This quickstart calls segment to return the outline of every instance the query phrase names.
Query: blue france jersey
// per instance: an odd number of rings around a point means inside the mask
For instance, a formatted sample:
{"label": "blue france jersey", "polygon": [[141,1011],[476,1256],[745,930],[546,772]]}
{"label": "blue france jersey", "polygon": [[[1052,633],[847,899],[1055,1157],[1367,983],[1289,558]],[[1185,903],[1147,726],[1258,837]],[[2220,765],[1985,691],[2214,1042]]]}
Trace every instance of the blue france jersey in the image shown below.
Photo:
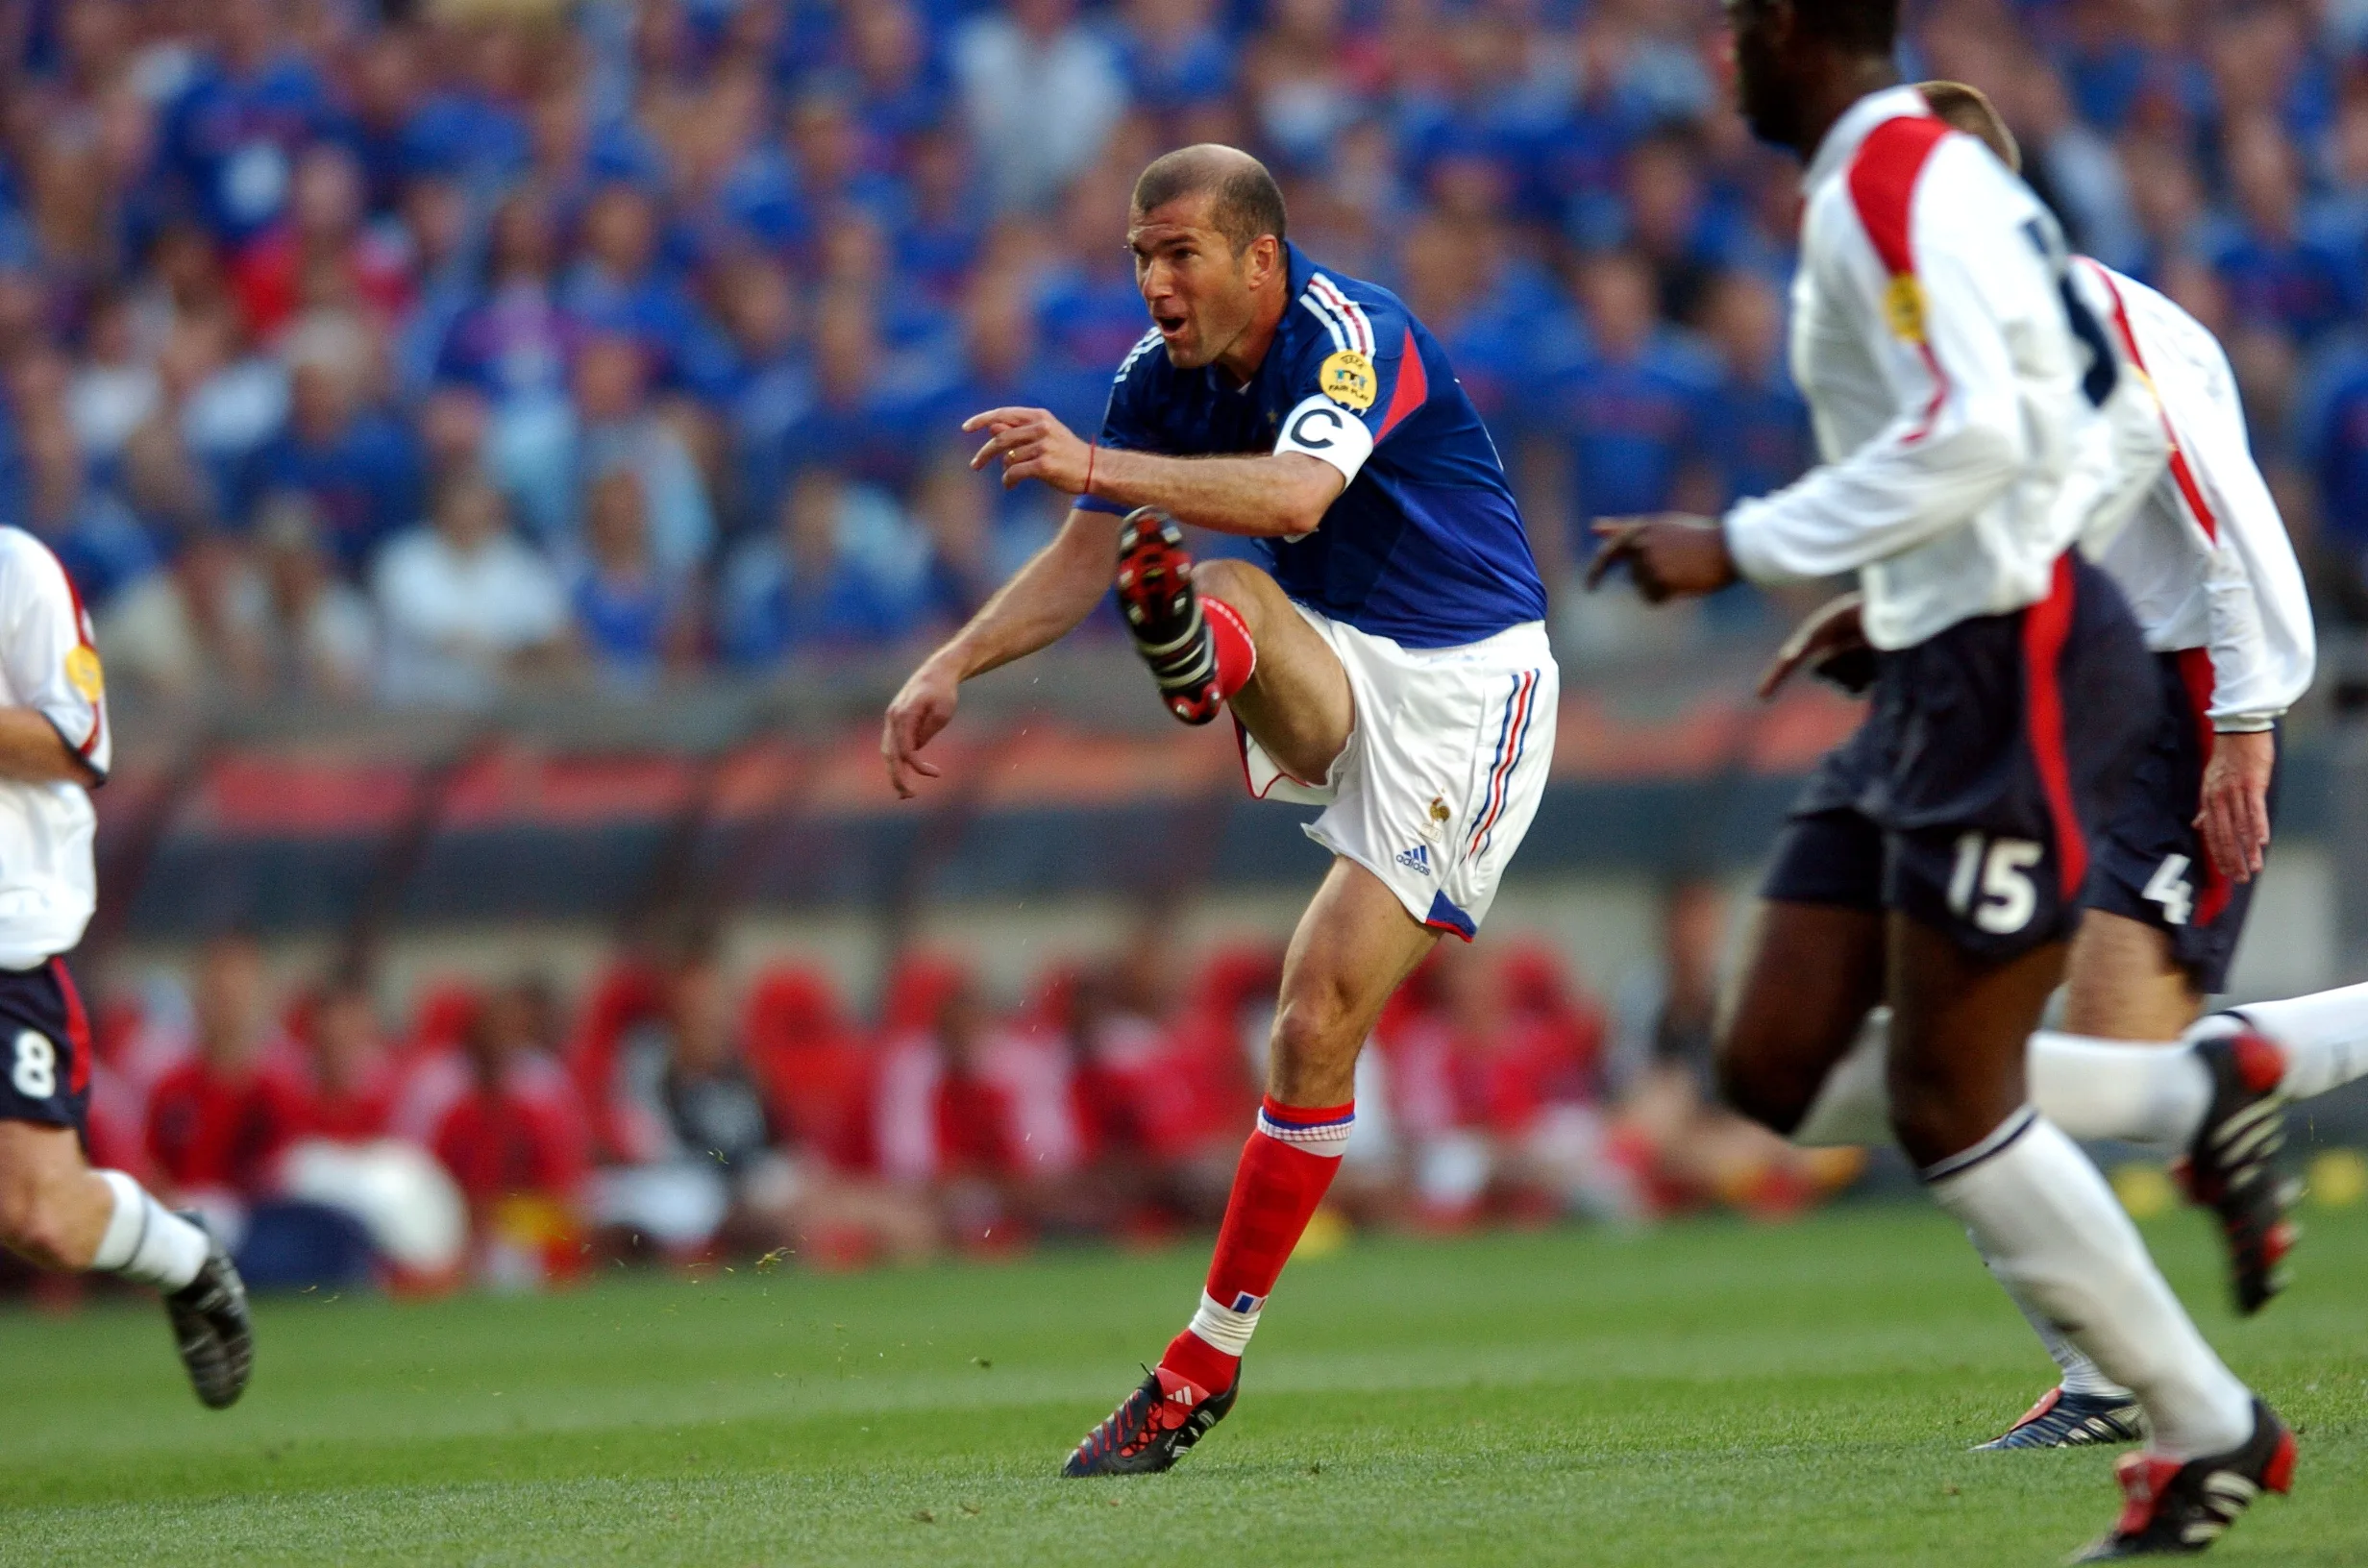
{"label": "blue france jersey", "polygon": [[[1545,615],[1544,590],[1497,452],[1437,341],[1394,295],[1378,286],[1319,271],[1295,246],[1288,247],[1292,302],[1253,380],[1235,388],[1213,367],[1185,371],[1172,366],[1155,330],[1140,340],[1117,373],[1099,440],[1108,447],[1184,456],[1299,452],[1330,463],[1348,478],[1313,534],[1259,541],[1284,592],[1327,617],[1414,649],[1469,644]],[[1117,513],[1123,507],[1085,498],[1081,507]]]}

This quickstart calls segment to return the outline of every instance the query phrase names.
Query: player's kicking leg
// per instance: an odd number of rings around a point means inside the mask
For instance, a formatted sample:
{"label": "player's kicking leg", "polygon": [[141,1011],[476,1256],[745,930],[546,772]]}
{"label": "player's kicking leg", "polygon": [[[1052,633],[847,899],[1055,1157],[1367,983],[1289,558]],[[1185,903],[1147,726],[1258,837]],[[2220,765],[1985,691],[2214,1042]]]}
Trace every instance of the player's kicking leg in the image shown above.
{"label": "player's kicking leg", "polygon": [[1263,571],[1230,560],[1191,568],[1176,529],[1157,513],[1136,513],[1122,532],[1117,586],[1131,630],[1176,717],[1197,723],[1226,705],[1244,730],[1244,759],[1255,792],[1327,805],[1309,832],[1337,858],[1291,941],[1271,1039],[1267,1096],[1242,1157],[1199,1305],[1146,1381],[1076,1449],[1064,1469],[1071,1477],[1164,1470],[1232,1407],[1243,1354],[1278,1275],[1334,1178],[1352,1125],[1354,1063],[1385,1001],[1445,929],[1471,937],[1492,898],[1498,875],[1532,818],[1552,747],[1555,674],[1541,626],[1517,626],[1482,642],[1442,650],[1410,649],[1299,609]]}
{"label": "player's kicking leg", "polygon": [[226,1254],[200,1226],[162,1208],[135,1179],[119,1171],[95,1171],[86,1164],[72,1127],[0,1119],[0,1242],[37,1265],[53,1270],[108,1272],[159,1288],[163,1296],[177,1347],[201,1402],[217,1409],[235,1402],[246,1384],[251,1365],[251,1335],[243,1285]]}

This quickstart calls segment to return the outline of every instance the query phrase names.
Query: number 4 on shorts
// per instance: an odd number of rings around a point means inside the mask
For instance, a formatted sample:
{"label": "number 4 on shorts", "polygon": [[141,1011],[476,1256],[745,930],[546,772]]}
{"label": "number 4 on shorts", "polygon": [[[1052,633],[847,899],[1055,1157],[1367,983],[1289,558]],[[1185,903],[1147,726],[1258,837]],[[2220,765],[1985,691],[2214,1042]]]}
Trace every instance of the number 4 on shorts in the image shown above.
{"label": "number 4 on shorts", "polygon": [[2165,922],[2173,926],[2184,926],[2190,919],[2193,908],[2193,888],[2186,874],[2192,862],[2187,856],[2174,853],[2165,858],[2141,891],[2142,897],[2160,905]]}
{"label": "number 4 on shorts", "polygon": [[2037,912],[2037,894],[2028,871],[2044,858],[2044,848],[2036,842],[2006,838],[1986,842],[1979,833],[1966,833],[1958,842],[1948,894],[1950,909],[1961,918],[1970,918],[1981,930],[1995,935],[2008,935],[2024,929]]}

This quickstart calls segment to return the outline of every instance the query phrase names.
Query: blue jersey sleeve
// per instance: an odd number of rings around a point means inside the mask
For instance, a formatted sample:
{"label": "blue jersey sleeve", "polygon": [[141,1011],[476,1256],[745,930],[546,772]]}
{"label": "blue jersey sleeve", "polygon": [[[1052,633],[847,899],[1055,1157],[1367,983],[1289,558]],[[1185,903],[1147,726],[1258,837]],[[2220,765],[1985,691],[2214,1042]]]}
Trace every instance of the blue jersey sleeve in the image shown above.
{"label": "blue jersey sleeve", "polygon": [[1411,321],[1395,304],[1383,299],[1355,300],[1320,273],[1293,307],[1314,313],[1323,330],[1308,336],[1292,370],[1290,411],[1284,416],[1273,451],[1313,456],[1340,470],[1345,483],[1353,481],[1375,448],[1428,401],[1428,379]]}
{"label": "blue jersey sleeve", "polygon": [[[1114,376],[1098,442],[1104,448],[1140,451],[1156,450],[1147,404],[1148,383],[1159,357],[1161,339],[1156,328],[1138,340]],[[1079,497],[1073,502],[1075,508],[1122,515],[1127,508],[1096,497]]]}

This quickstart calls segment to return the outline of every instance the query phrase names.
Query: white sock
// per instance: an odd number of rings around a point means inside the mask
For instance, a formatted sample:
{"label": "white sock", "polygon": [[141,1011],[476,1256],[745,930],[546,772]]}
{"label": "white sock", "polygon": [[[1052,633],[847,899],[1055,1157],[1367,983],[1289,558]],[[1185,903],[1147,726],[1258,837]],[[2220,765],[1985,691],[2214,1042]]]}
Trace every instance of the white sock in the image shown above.
{"label": "white sock", "polygon": [[[2110,1041],[2044,1030],[2034,1033],[2026,1049],[2030,1099],[2039,1112],[2077,1139],[2110,1139],[2183,1149],[2192,1139],[2210,1101],[2209,1074],[2181,1043]],[[1887,1014],[1876,1014],[1852,1050],[1833,1068],[1790,1140],[1808,1147],[1883,1145],[1890,1142],[1887,1075]],[[2361,1072],[2368,1072],[2368,1048],[2362,1049]]]}
{"label": "white sock", "polygon": [[1189,1326],[1197,1337],[1228,1355],[1238,1358],[1244,1355],[1256,1327],[1262,1307],[1239,1311],[1220,1304],[1204,1291]]}
{"label": "white sock", "polygon": [[[2060,1383],[2066,1393],[2126,1401],[2133,1397],[2130,1391],[2112,1381],[2013,1286],[2001,1277],[1999,1282],[2026,1319],[2060,1371]],[[1975,1237],[1976,1249],[1980,1250],[1979,1237]]]}
{"label": "white sock", "polygon": [[105,1170],[96,1173],[111,1188],[115,1204],[90,1266],[93,1271],[111,1272],[170,1292],[184,1287],[195,1278],[208,1257],[210,1243],[203,1230],[166,1210],[132,1177],[120,1171]]}
{"label": "white sock", "polygon": [[1921,1172],[1936,1200],[1969,1230],[1993,1272],[2117,1382],[2134,1391],[2153,1426],[2152,1453],[2183,1460],[2232,1449],[2252,1434],[2252,1396],[2206,1343],[2151,1261],[2134,1227],[2097,1169],[2062,1131],[2025,1107],[1972,1147]]}
{"label": "white sock", "polygon": [[2077,1140],[2109,1139],[2183,1149],[2192,1139],[2209,1105],[2212,1087],[2209,1073],[2183,1043],[2113,1041],[2042,1029],[2032,1036],[2026,1052],[2029,1097],[2041,1114]]}
{"label": "white sock", "polygon": [[2290,1098],[2307,1099],[2368,1074],[2368,983],[2281,1000],[2247,1004],[2233,1011],[2286,1050],[2288,1064],[2283,1086]]}

